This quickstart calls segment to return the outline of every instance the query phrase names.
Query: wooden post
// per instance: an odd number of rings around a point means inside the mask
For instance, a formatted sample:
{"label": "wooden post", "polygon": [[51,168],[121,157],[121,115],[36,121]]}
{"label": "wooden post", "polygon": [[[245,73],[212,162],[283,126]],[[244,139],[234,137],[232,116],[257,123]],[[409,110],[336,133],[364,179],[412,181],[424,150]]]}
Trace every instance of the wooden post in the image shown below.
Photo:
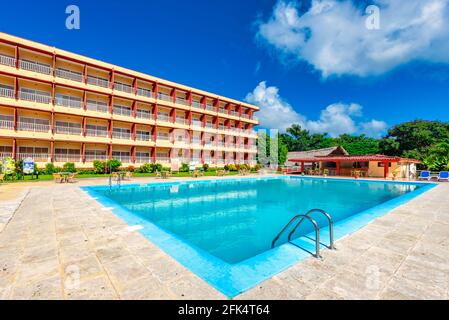
{"label": "wooden post", "polygon": [[336,161],[336,175],[339,176],[340,176],[340,161]]}
{"label": "wooden post", "polygon": [[301,161],[301,172],[304,173],[305,171],[305,162],[303,161]]}

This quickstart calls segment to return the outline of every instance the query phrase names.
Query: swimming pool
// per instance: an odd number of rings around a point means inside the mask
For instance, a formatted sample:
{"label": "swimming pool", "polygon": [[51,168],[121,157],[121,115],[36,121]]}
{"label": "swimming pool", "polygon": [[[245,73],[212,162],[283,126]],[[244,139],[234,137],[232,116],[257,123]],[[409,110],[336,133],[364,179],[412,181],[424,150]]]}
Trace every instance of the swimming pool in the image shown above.
{"label": "swimming pool", "polygon": [[[137,224],[143,226],[141,233],[185,266],[229,297],[240,293],[311,254],[287,242],[288,232],[280,238],[275,249],[271,248],[272,240],[294,215],[304,213],[313,208],[319,208],[328,212],[334,220],[334,232],[337,239],[360,228],[366,223],[434,186],[429,184],[341,179],[313,178],[284,176],[274,177],[166,182],[140,185],[124,185],[119,188],[106,186],[82,188],[105,205],[114,208],[113,212],[131,225]],[[307,249],[308,240],[304,236],[313,232],[313,225],[304,223],[294,236],[294,241]],[[322,243],[328,243],[327,219],[318,214],[311,214],[321,227]]]}

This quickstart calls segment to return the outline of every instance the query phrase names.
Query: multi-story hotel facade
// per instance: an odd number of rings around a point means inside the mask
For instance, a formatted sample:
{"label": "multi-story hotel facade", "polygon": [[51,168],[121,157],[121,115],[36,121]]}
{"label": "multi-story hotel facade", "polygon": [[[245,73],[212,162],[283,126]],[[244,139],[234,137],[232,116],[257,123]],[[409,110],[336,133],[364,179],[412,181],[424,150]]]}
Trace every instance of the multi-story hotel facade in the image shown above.
{"label": "multi-story hotel facade", "polygon": [[32,158],[39,166],[51,162],[60,167],[66,162],[74,162],[78,168],[91,168],[94,160],[119,159],[123,166],[138,166],[144,163],[161,163],[168,166],[172,161],[220,166],[227,164],[255,164],[257,136],[253,128],[259,123],[254,113],[260,109],[256,106],[175,83],[10,35],[0,33],[0,158],[9,157],[16,159]]}

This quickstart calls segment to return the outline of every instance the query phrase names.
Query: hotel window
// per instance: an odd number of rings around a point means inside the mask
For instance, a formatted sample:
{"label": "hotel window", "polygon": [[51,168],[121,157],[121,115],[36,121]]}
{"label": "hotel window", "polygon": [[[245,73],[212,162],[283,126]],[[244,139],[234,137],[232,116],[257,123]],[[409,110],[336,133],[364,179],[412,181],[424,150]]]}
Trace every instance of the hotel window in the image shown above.
{"label": "hotel window", "polygon": [[49,150],[47,147],[34,147],[24,146],[20,146],[19,149],[19,153],[24,154],[48,154]]}
{"label": "hotel window", "polygon": [[20,99],[28,101],[31,101],[41,103],[49,104],[51,101],[51,97],[49,92],[42,91],[26,88],[21,88],[20,91]]}
{"label": "hotel window", "polygon": [[55,126],[55,131],[56,133],[65,134],[73,134],[80,135],[82,132],[82,127],[80,123],[56,121]]}
{"label": "hotel window", "polygon": [[145,141],[150,141],[150,132],[146,131],[142,131],[138,130],[136,132],[136,140]]}
{"label": "hotel window", "polygon": [[137,109],[137,110],[136,114],[138,118],[142,118],[147,119],[151,118],[151,111],[144,109]]}
{"label": "hotel window", "polygon": [[82,108],[82,99],[77,97],[70,96],[68,95],[56,94],[55,100],[55,104],[59,106],[69,107],[74,108]]}
{"label": "hotel window", "polygon": [[86,126],[86,135],[90,136],[94,136],[107,137],[108,131],[107,133],[107,128],[106,126],[94,125],[89,124],[87,125]]}
{"label": "hotel window", "polygon": [[89,149],[91,150],[86,150],[85,153],[86,160],[102,160],[106,159],[106,151],[104,150]]}
{"label": "hotel window", "polygon": [[118,105],[114,105],[113,108],[113,113],[119,115],[126,116],[130,116],[131,114],[131,108],[129,107]]}
{"label": "hotel window", "polygon": [[30,131],[44,132],[48,132],[50,128],[50,124],[49,120],[43,119],[33,118],[23,117],[19,117],[19,119],[18,126],[19,130]]}
{"label": "hotel window", "polygon": [[113,138],[124,139],[130,139],[131,133],[130,129],[120,128],[113,128]]}
{"label": "hotel window", "polygon": [[12,147],[10,146],[0,146],[0,154],[8,153],[12,153]]}
{"label": "hotel window", "polygon": [[5,84],[0,84],[0,96],[12,98],[14,97],[14,88],[13,86],[3,85]]}

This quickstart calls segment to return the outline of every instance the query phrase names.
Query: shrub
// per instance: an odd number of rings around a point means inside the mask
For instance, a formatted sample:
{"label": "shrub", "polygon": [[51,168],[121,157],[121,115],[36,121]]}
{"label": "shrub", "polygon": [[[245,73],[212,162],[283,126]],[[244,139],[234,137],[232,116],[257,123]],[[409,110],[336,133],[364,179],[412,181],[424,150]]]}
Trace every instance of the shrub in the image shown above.
{"label": "shrub", "polygon": [[260,164],[257,164],[253,167],[254,171],[258,172],[259,170],[260,172],[261,166]]}
{"label": "shrub", "polygon": [[110,160],[109,159],[106,163],[106,172],[109,173],[118,171],[122,164],[120,160],[114,159]]}
{"label": "shrub", "polygon": [[206,163],[203,164],[203,169],[204,171],[208,171],[209,167],[210,166]]}
{"label": "shrub", "polygon": [[182,163],[181,168],[180,166],[179,172],[189,172],[189,165],[186,163]]}
{"label": "shrub", "polygon": [[63,167],[63,171],[67,172],[71,172],[72,173],[76,172],[75,164],[71,162],[68,162],[64,163]]}
{"label": "shrub", "polygon": [[100,174],[104,174],[105,172],[106,163],[103,161],[98,160],[94,160],[93,163],[93,165],[95,173]]}
{"label": "shrub", "polygon": [[15,163],[15,172],[17,177],[21,177],[23,174],[23,160],[17,160]]}
{"label": "shrub", "polygon": [[138,168],[138,172],[143,173],[149,173],[153,172],[153,165],[149,163],[146,163],[142,165]]}
{"label": "shrub", "polygon": [[162,164],[158,163],[156,164],[152,164],[152,173],[156,172],[157,171],[162,171],[163,167]]}
{"label": "shrub", "polygon": [[229,168],[225,170],[232,171],[237,171],[237,168],[235,164],[229,164],[227,167]]}
{"label": "shrub", "polygon": [[98,173],[94,170],[86,169],[82,169],[77,171],[79,175],[83,175],[94,174]]}
{"label": "shrub", "polygon": [[135,167],[133,166],[128,166],[127,169],[127,171],[132,172],[136,171],[135,170]]}

